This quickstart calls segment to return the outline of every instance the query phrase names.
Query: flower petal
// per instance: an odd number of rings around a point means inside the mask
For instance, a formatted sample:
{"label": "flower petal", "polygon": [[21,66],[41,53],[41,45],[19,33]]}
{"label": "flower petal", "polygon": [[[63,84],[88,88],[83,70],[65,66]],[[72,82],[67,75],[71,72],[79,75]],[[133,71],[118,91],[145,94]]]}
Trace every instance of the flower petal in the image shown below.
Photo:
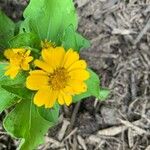
{"label": "flower petal", "polygon": [[6,51],[5,49],[4,56],[8,59],[13,58],[15,54],[12,49],[7,49]]}
{"label": "flower petal", "polygon": [[45,62],[51,65],[54,69],[60,66],[61,63],[65,54],[65,51],[63,47],[57,47],[55,48],[51,47],[47,49],[43,49],[42,52],[42,57]]}
{"label": "flower petal", "polygon": [[21,65],[21,68],[24,70],[29,70],[30,68],[29,64],[25,62],[24,61]]}
{"label": "flower petal", "polygon": [[51,64],[52,60],[51,62],[52,58],[52,53],[54,48],[52,47],[51,47],[47,49],[42,49],[41,56],[42,54],[42,58],[46,63]]}
{"label": "flower petal", "polygon": [[67,70],[69,71],[79,69],[86,69],[87,65],[85,61],[84,60],[81,60],[77,61],[70,66]]}
{"label": "flower petal", "polygon": [[40,60],[35,60],[34,62],[35,66],[39,67],[40,68],[49,73],[53,72],[53,70],[51,66],[45,62]]}
{"label": "flower petal", "polygon": [[72,87],[73,90],[75,94],[79,94],[87,91],[87,87],[86,83],[80,81],[74,80],[73,80],[69,83],[70,87]]}
{"label": "flower petal", "polygon": [[63,67],[68,68],[69,67],[75,62],[79,60],[79,54],[71,49],[69,49],[65,55],[63,62]]}
{"label": "flower petal", "polygon": [[27,78],[26,83],[26,87],[32,90],[37,90],[43,87],[48,85],[49,78],[46,73],[42,72],[44,71],[37,70],[35,71],[30,72],[30,74]]}
{"label": "flower petal", "polygon": [[27,50],[25,54],[26,57],[30,55],[31,51],[32,50]]}
{"label": "flower petal", "polygon": [[8,66],[8,68],[6,72],[5,73],[6,76],[10,76],[10,78],[14,79],[17,75],[20,69],[20,67],[14,66]]}
{"label": "flower petal", "polygon": [[36,70],[28,72],[31,74],[29,75],[47,75],[45,76],[49,75],[45,72],[41,70]]}
{"label": "flower petal", "polygon": [[63,90],[64,92],[70,94],[70,95],[74,95],[75,93],[73,89],[70,85],[67,85]]}
{"label": "flower petal", "polygon": [[55,49],[54,54],[55,62],[54,62],[57,68],[58,67],[62,64],[63,59],[65,55],[65,51],[63,47],[58,47],[56,48]]}
{"label": "flower petal", "polygon": [[59,92],[58,98],[58,102],[60,105],[64,105],[65,101],[64,102],[63,95],[60,93]]}
{"label": "flower petal", "polygon": [[57,91],[53,91],[52,88],[49,92],[49,94],[47,94],[47,95],[49,99],[50,100],[47,100],[45,104],[45,108],[52,108],[53,107],[55,103],[57,98],[58,98],[58,92]]}
{"label": "flower petal", "polygon": [[66,104],[68,107],[72,102],[72,96],[70,94],[66,93],[62,90],[61,90],[58,96],[58,103],[61,105]]}
{"label": "flower petal", "polygon": [[22,48],[15,48],[13,49],[12,49],[14,53],[25,53],[26,51],[26,49]]}
{"label": "flower petal", "polygon": [[25,62],[28,63],[32,61],[33,59],[33,57],[31,56],[29,56],[25,58]]}
{"label": "flower petal", "polygon": [[34,99],[34,104],[35,104],[40,107],[41,106],[46,104],[46,102],[47,104],[49,100],[50,102],[50,91],[51,93],[50,87],[46,86],[44,87],[39,89],[37,93],[35,94]]}
{"label": "flower petal", "polygon": [[82,81],[86,80],[90,77],[90,73],[88,71],[81,69],[82,70],[78,69],[80,70],[71,70],[73,71],[69,72],[70,77],[71,75],[71,79],[74,79]]}
{"label": "flower petal", "polygon": [[64,100],[66,105],[69,106],[72,102],[72,96],[68,94],[64,93],[63,96]]}

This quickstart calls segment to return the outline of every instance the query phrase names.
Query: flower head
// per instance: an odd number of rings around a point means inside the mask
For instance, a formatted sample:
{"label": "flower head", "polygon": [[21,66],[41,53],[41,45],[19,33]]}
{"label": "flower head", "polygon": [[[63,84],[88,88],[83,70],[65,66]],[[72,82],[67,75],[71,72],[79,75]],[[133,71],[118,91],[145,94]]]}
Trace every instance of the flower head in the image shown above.
{"label": "flower head", "polygon": [[6,70],[5,75],[12,77],[10,78],[15,78],[16,76],[20,70],[29,70],[29,61],[30,63],[33,59],[32,55],[31,57],[30,54],[30,50],[27,50],[23,48],[17,48],[15,49],[9,49],[5,50],[4,55],[10,62],[8,66],[6,67],[7,71]]}
{"label": "flower head", "polygon": [[51,42],[52,41],[44,40],[46,41],[42,41],[41,44],[41,45],[43,49],[47,49],[52,47],[56,47],[55,43]]}
{"label": "flower head", "polygon": [[45,105],[45,108],[52,108],[56,101],[57,100],[60,105],[67,104],[65,105],[70,105],[72,101],[72,96],[85,92],[87,90],[87,86],[85,82],[83,82],[89,78],[89,72],[86,70],[87,66],[86,62],[83,60],[79,60],[79,54],[71,49],[69,49],[66,53],[63,47],[50,47],[48,48],[43,48],[42,51],[42,60],[35,60],[35,65],[40,69],[32,71],[31,71],[29,76],[27,78],[26,84],[27,88],[31,89],[32,90],[37,90],[37,92],[34,97],[34,102],[38,107]]}

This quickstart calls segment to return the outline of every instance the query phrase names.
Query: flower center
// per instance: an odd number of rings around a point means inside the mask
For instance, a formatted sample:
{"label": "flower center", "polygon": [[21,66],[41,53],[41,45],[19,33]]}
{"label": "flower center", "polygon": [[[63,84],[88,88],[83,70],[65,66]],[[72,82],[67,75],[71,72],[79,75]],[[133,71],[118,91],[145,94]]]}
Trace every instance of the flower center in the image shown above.
{"label": "flower center", "polygon": [[18,52],[15,58],[17,64],[18,62],[18,65],[21,65],[24,61],[24,60],[26,57],[24,53],[20,53]]}
{"label": "flower center", "polygon": [[54,72],[49,75],[49,83],[53,90],[60,90],[66,87],[67,84],[70,78],[70,77],[66,69],[64,68],[57,68]]}
{"label": "flower center", "polygon": [[23,63],[25,57],[23,53],[18,53],[20,52],[16,53],[16,55],[11,59],[12,61],[10,62],[14,65],[19,66]]}
{"label": "flower center", "polygon": [[44,41],[42,41],[41,44],[42,48],[45,49],[43,48],[47,49],[52,47],[56,47],[55,43],[51,42],[49,42],[46,40]]}

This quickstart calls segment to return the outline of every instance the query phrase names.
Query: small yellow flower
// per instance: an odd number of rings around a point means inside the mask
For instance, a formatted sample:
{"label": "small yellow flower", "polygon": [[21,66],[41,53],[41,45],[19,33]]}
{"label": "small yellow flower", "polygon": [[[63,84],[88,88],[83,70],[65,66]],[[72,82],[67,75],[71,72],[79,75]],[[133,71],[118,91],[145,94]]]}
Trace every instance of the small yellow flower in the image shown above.
{"label": "small yellow flower", "polygon": [[65,105],[70,105],[72,102],[72,96],[85,92],[87,90],[87,86],[85,82],[83,82],[89,78],[89,72],[86,70],[87,66],[86,62],[83,60],[79,60],[79,54],[71,49],[69,49],[66,53],[63,47],[50,47],[48,48],[44,48],[41,53],[42,57],[42,60],[35,60],[35,65],[41,69],[35,70],[30,72],[30,74],[27,78],[26,84],[27,88],[31,89],[32,90],[37,90],[37,92],[34,97],[34,102],[38,107],[45,105],[45,108],[49,108],[53,107],[56,101],[57,100],[60,105],[67,104]]}
{"label": "small yellow flower", "polygon": [[29,61],[30,63],[33,59],[32,55],[31,57],[30,54],[30,50],[27,50],[23,48],[16,48],[14,49],[9,49],[5,50],[4,55],[10,62],[8,66],[6,67],[7,71],[5,73],[6,76],[10,76],[11,78],[15,78],[19,71],[22,70],[29,70],[30,66],[29,68]]}
{"label": "small yellow flower", "polygon": [[56,47],[55,43],[45,40],[46,41],[42,41],[41,44],[42,48],[45,49],[43,48],[47,49],[51,47]]}

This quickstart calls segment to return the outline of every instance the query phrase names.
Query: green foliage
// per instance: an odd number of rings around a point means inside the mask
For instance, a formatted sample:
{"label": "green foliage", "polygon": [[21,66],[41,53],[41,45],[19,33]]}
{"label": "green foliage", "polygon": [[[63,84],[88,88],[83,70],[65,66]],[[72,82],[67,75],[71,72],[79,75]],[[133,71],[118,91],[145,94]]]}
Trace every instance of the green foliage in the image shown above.
{"label": "green foliage", "polygon": [[33,95],[33,92],[29,90],[21,84],[19,85],[15,84],[17,85],[12,85],[10,86],[6,85],[2,85],[1,87],[10,93],[11,93],[20,98],[21,99],[31,99]]}
{"label": "green foliage", "polygon": [[[8,77],[7,78],[4,74],[6,65],[8,64],[5,63],[0,63],[0,111],[1,113],[4,109],[8,108],[13,105],[19,101],[20,101],[20,98],[18,96],[11,92],[6,89],[3,88],[4,85],[7,85],[5,86],[9,85],[9,86],[11,85],[12,87],[17,84],[24,83],[25,79],[25,76],[22,74],[20,74],[13,80]],[[12,89],[13,91],[13,88]]]}
{"label": "green foliage", "polygon": [[1,86],[0,88],[0,113],[4,110],[15,104],[17,101],[18,103],[19,98],[15,96],[11,93],[10,93],[2,88]]}
{"label": "green foliage", "polygon": [[21,33],[23,34],[19,34],[11,39],[10,41],[9,39],[9,44],[11,48],[26,47],[36,48],[40,48],[40,42],[41,42],[39,38],[38,38],[36,34],[30,33]]}
{"label": "green foliage", "polygon": [[47,109],[43,107],[39,107],[38,110],[39,114],[46,120],[55,124],[56,123],[57,123],[59,115],[59,111],[60,107],[59,104],[56,103],[53,108],[49,109]]}
{"label": "green foliage", "polygon": [[37,110],[37,107],[33,104],[31,100],[22,100],[21,102],[16,105],[15,109],[10,112],[6,117],[3,124],[6,131],[11,135],[17,138],[22,138],[22,141],[20,146],[20,150],[32,150],[38,146],[38,145],[43,143],[43,137],[46,133],[49,127],[53,126],[52,125],[51,123],[43,119],[39,114]]}
{"label": "green foliage", "polygon": [[43,40],[47,39],[52,41],[56,43],[59,43],[59,40],[65,30],[69,25],[73,25],[74,29],[78,28],[77,27],[77,19],[75,10],[72,0],[37,0],[31,0],[29,4],[24,13],[24,15],[25,21],[22,23],[21,28],[21,32],[32,32],[38,34],[38,35],[42,41]]}
{"label": "green foliage", "polygon": [[106,97],[107,99],[110,93],[110,90],[105,88],[101,88],[99,92],[99,96],[98,99],[102,100],[106,100]]}
{"label": "green foliage", "polygon": [[15,25],[1,10],[0,12],[0,50],[3,49],[7,48],[9,45],[8,46],[8,41],[10,38],[14,36],[15,26]]}
{"label": "green foliage", "polygon": [[49,109],[37,108],[33,103],[32,105],[33,97],[33,92],[32,92],[25,87],[26,75],[25,73],[21,73],[14,79],[13,80],[8,77],[4,75],[6,65],[8,64],[4,63],[0,63],[0,96],[1,94],[0,101],[0,112],[1,112],[5,109],[10,107],[15,104],[16,104],[14,110],[7,115],[4,121],[4,126],[7,132],[11,135],[17,138],[22,138],[22,140],[20,148],[22,150],[31,150],[35,148],[40,144],[43,142],[43,137],[46,133],[49,127],[50,127],[55,124],[58,118],[59,112],[59,107],[58,105],[53,108],[55,109]]}
{"label": "green foliage", "polygon": [[66,29],[62,38],[62,46],[66,48],[64,49],[68,49],[71,48],[79,52],[80,50],[84,48],[88,48],[90,45],[89,41],[84,38],[74,30],[73,26],[72,25],[70,26]]}
{"label": "green foliage", "polygon": [[[24,12],[24,16],[25,20],[15,24],[3,13],[0,10],[0,49],[11,48],[18,48],[23,47],[28,48],[32,50],[32,55],[35,58],[39,58],[41,47],[41,41],[46,39],[53,42],[58,46],[62,45],[66,50],[70,48],[74,49],[78,52],[84,48],[88,48],[91,44],[85,39],[76,31],[77,27],[77,17],[73,3],[73,0],[31,0]],[[56,103],[52,109],[47,109],[43,107],[38,107],[33,104],[33,97],[35,92],[28,90],[25,85],[26,79],[29,73],[24,71],[20,72],[14,80],[9,77],[4,75],[6,70],[7,62],[0,62],[0,112],[7,108],[14,109],[9,113],[8,113],[3,123],[4,127],[9,134],[16,138],[21,139],[21,143],[18,149],[25,150],[31,150],[35,149],[38,145],[43,143],[43,137],[46,133],[49,127],[51,127],[57,123],[59,115],[60,106]],[[79,95],[73,96],[73,102],[77,102],[84,98],[91,96],[95,96],[97,99],[104,100],[109,96],[109,90],[100,87],[100,81],[98,76],[90,69],[87,70],[90,72],[90,78],[86,81],[88,89],[85,93]],[[0,59],[4,57],[0,54]],[[19,32],[21,34],[16,34]]]}
{"label": "green foliage", "polygon": [[13,85],[23,84],[23,86],[26,80],[27,75],[25,73],[21,72],[17,75],[15,79],[11,79],[10,77],[4,75],[4,74],[6,70],[6,66],[9,65],[5,62],[0,62],[0,86],[5,85],[12,86],[10,85],[14,86]]}

